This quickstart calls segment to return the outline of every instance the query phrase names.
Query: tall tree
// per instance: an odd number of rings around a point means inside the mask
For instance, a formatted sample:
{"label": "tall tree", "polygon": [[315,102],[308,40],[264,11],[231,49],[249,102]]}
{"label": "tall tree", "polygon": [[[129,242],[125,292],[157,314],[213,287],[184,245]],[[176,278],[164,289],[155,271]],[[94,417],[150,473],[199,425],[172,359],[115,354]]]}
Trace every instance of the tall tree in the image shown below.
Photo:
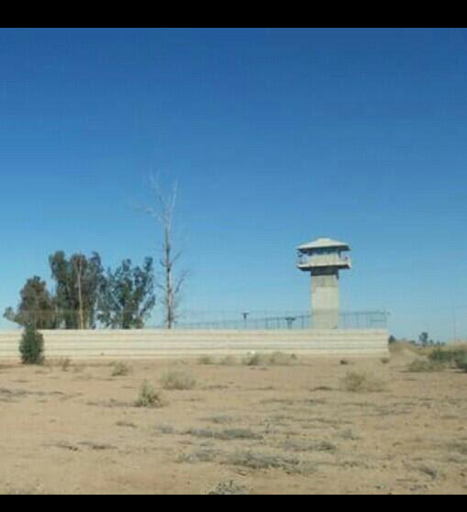
{"label": "tall tree", "polygon": [[4,313],[5,318],[22,326],[32,326],[37,329],[53,329],[57,327],[57,321],[54,298],[47,289],[47,284],[40,277],[36,276],[27,281],[20,293],[21,297],[21,301],[16,310],[10,307]]}
{"label": "tall tree", "polygon": [[48,259],[55,284],[56,303],[57,313],[61,324],[68,329],[86,329],[95,328],[99,298],[105,283],[104,271],[99,254],[94,253],[88,258],[81,254],[75,254],[68,260],[63,251],[58,251]]}
{"label": "tall tree", "polygon": [[123,329],[129,329],[133,328],[140,329],[144,327],[146,321],[155,305],[156,300],[154,290],[154,267],[152,258],[146,258],[142,267],[132,265],[131,260],[127,259],[113,272],[108,270],[100,301],[100,310],[98,318],[107,327]]}
{"label": "tall tree", "polygon": [[168,194],[164,194],[157,178],[151,176],[151,187],[154,198],[154,205],[149,207],[145,208],[146,213],[154,219],[162,233],[162,256],[159,260],[160,267],[162,268],[162,278],[157,280],[157,287],[162,291],[161,302],[164,308],[164,324],[167,329],[172,329],[179,315],[179,309],[182,291],[187,277],[187,271],[177,272],[176,265],[181,255],[181,251],[175,249],[174,244],[174,219],[177,202],[178,192],[178,187],[176,183],[172,186],[172,190]]}

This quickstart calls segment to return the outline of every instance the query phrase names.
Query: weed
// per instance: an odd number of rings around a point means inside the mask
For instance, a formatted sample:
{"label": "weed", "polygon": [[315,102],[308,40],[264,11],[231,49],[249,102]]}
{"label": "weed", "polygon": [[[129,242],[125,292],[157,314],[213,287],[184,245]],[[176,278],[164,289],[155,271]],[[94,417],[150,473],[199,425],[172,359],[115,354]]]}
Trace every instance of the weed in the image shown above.
{"label": "weed", "polygon": [[132,370],[131,366],[129,364],[122,362],[118,362],[114,364],[114,365],[112,373],[112,377],[122,376],[126,376],[130,374]]}
{"label": "weed", "polygon": [[196,384],[196,380],[190,372],[186,370],[170,370],[164,375],[161,380],[163,388],[167,390],[189,390],[194,388]]}
{"label": "weed", "polygon": [[445,367],[445,363],[439,361],[435,361],[422,359],[417,359],[412,362],[408,365],[407,370],[412,373],[421,373],[442,371]]}
{"label": "weed", "polygon": [[165,403],[160,393],[153,388],[149,382],[144,381],[140,389],[138,397],[136,400],[134,406],[142,408],[157,408],[164,407]]}
{"label": "weed", "polygon": [[379,392],[385,390],[385,383],[379,378],[373,375],[363,372],[352,371],[354,372],[348,372],[344,378],[341,381],[342,388],[346,391],[353,392]]}
{"label": "weed", "polygon": [[212,490],[207,493],[207,495],[248,495],[249,493],[246,487],[240,484],[235,483],[234,481],[230,480],[231,481],[222,482],[218,483]]}

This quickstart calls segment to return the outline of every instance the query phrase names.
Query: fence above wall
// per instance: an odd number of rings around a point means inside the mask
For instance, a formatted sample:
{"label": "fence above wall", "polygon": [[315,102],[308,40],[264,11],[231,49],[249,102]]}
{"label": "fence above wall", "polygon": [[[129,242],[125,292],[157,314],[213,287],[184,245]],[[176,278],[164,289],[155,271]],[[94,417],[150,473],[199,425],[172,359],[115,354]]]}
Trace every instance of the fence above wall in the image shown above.
{"label": "fence above wall", "polygon": [[[313,316],[309,313],[289,311],[277,312],[205,312],[189,310],[183,312],[178,320],[174,325],[174,329],[182,330],[306,330],[314,328]],[[384,311],[358,311],[356,312],[340,312],[339,317],[339,329],[386,329],[388,314]],[[48,330],[67,329],[63,320],[55,324],[49,313],[35,311],[27,314],[23,314],[22,320],[24,324],[27,321],[34,323],[39,329]],[[86,326],[86,329],[108,330],[123,329],[123,325],[116,325],[112,328],[104,325],[97,320]],[[149,318],[145,321],[143,329],[153,329],[164,328],[161,320]],[[3,319],[0,325],[1,330],[12,330],[21,328],[21,325]],[[57,311],[57,318],[73,319],[76,312],[69,312]],[[72,323],[69,329],[79,329]]]}
{"label": "fence above wall", "polygon": [[[240,313],[230,318],[207,319],[203,320],[196,320],[196,314],[191,315],[191,322],[186,319],[181,319],[175,326],[176,329],[187,329],[194,330],[198,329],[217,330],[229,329],[238,330],[306,330],[315,328],[312,314],[286,312],[284,313],[270,315],[253,313]],[[343,312],[339,314],[339,329],[347,330],[350,329],[386,329],[388,316],[387,312],[381,311],[362,311],[358,312]]]}

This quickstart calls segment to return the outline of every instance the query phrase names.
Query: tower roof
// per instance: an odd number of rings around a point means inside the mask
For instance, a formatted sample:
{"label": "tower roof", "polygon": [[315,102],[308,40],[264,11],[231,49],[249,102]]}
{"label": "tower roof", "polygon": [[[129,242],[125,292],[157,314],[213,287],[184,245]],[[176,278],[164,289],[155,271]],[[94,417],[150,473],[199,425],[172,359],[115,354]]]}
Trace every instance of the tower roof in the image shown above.
{"label": "tower roof", "polygon": [[350,246],[346,243],[331,239],[332,238],[326,238],[322,237],[324,238],[319,238],[314,241],[304,244],[298,247],[298,250],[302,251],[309,250],[327,248],[333,248],[345,250],[350,250]]}

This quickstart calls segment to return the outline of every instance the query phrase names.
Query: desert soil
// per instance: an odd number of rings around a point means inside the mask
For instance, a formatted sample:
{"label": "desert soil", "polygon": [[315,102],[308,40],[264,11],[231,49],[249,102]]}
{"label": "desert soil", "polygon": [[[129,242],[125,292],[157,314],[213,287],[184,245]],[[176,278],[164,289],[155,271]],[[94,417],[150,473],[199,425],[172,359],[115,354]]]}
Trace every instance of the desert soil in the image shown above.
{"label": "desert soil", "polygon": [[[433,373],[409,373],[407,369],[408,355],[396,354],[389,361],[351,360],[346,365],[335,359],[300,359],[292,366],[203,365],[196,361],[131,361],[131,374],[112,377],[114,366],[108,361],[73,363],[69,366],[52,363],[43,367],[27,367],[16,364],[1,364],[0,372],[0,494],[142,493],[161,494],[246,493],[250,494],[333,493],[412,494],[467,493],[467,374],[452,370]],[[158,390],[162,388],[161,377],[173,368],[193,374],[197,382],[192,390],[162,390],[165,405],[161,408],[139,408],[134,405],[142,382],[147,380]],[[385,390],[370,392],[350,392],[343,389],[341,379],[350,371],[369,372],[385,382]]]}

